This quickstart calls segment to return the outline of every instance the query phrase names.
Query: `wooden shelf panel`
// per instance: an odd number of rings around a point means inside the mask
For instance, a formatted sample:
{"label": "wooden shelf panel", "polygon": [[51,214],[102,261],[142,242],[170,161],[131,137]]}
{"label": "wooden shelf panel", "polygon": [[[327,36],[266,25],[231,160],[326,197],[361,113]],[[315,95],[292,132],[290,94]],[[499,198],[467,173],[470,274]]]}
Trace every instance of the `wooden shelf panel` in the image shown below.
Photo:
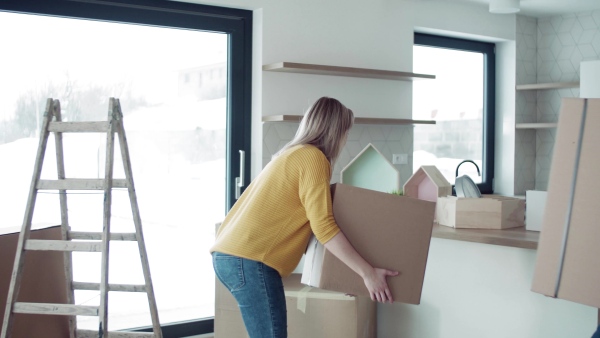
{"label": "wooden shelf panel", "polygon": [[[381,118],[364,118],[356,117],[354,123],[357,124],[376,124],[397,125],[420,124],[436,124],[436,120],[421,120],[403,119]],[[263,116],[262,121],[265,122],[300,122],[303,116],[299,115],[270,115],[268,116]]]}
{"label": "wooden shelf panel", "polygon": [[517,123],[516,125],[516,129],[546,129],[555,128],[557,127],[557,123]]}
{"label": "wooden shelf panel", "polygon": [[435,79],[435,75],[419,74],[408,72],[382,70],[361,68],[343,67],[337,66],[321,65],[287,62],[272,63],[274,64],[263,65],[263,70],[266,71],[280,72],[297,73],[323,75],[343,76],[352,77],[369,78],[395,80],[406,81],[411,81],[419,79]]}
{"label": "wooden shelf panel", "polygon": [[528,231],[523,227],[499,230],[475,229],[457,229],[436,224],[433,227],[432,237],[454,240],[480,243],[528,249],[537,249],[540,233],[535,231]]}
{"label": "wooden shelf panel", "polygon": [[515,90],[543,90],[551,89],[574,88],[578,88],[580,84],[578,83],[580,82],[559,82],[555,83],[549,83],[529,84],[517,85]]}

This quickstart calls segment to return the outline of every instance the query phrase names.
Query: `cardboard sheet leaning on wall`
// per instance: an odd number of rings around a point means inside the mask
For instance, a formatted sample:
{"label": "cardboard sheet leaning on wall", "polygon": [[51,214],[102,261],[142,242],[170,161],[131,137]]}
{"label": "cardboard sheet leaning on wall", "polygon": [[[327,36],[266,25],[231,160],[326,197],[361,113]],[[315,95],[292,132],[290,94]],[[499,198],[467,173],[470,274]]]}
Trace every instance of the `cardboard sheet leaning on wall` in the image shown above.
{"label": "cardboard sheet leaning on wall", "polygon": [[600,308],[600,265],[597,260],[600,255],[600,246],[597,242],[600,238],[600,210],[599,206],[600,194],[600,158],[597,154],[600,143],[600,99],[586,99],[566,98],[562,101],[550,174],[546,204],[538,248],[535,272],[533,280],[532,291],[546,295]]}
{"label": "cardboard sheet leaning on wall", "polygon": [[[52,303],[67,303],[67,286],[64,257],[62,252],[31,251],[26,253],[21,287],[17,301],[28,302],[32,301]],[[16,314],[11,337],[30,337],[61,338],[69,336],[68,316],[43,316],[27,314]],[[12,274],[20,227],[19,229],[11,232],[0,232],[0,328],[2,327],[10,280]],[[31,239],[37,239],[58,240],[62,239],[60,226],[53,226],[31,230]]]}

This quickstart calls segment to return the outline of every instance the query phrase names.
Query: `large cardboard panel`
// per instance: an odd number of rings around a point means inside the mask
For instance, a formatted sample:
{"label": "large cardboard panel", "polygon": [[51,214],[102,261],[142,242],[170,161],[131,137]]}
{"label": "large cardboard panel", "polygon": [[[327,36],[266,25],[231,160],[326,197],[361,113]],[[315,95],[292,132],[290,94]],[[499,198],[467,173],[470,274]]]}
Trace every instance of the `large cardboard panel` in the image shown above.
{"label": "large cardboard panel", "polygon": [[[307,286],[300,283],[300,274],[294,274],[283,279],[286,298],[286,303],[288,322],[288,337],[293,338],[355,338],[376,338],[376,304],[367,298],[348,296],[342,293],[332,292]],[[248,338],[245,327],[235,299],[221,283],[217,280],[216,285],[215,322],[214,329],[216,338]]]}
{"label": "large cardboard panel", "polygon": [[[419,305],[423,283],[435,212],[435,203],[404,196],[400,196],[339,184],[332,185],[334,217],[341,229],[355,249],[373,266],[399,271],[402,275],[388,278],[388,283],[395,301]],[[361,277],[316,241],[312,241],[308,248],[303,272],[302,283],[328,290],[368,297],[369,293]]]}
{"label": "large cardboard panel", "polygon": [[[548,187],[548,191],[539,244],[535,271],[531,290],[542,294],[596,307],[600,307],[600,265],[597,261],[600,256],[600,247],[597,242],[600,237],[600,227],[597,222],[600,218],[600,210],[598,202],[600,198],[600,159],[597,148],[600,143],[600,99],[589,99],[587,103],[587,116],[584,122],[584,132],[580,133],[585,100],[569,98],[562,101]],[[581,150],[575,184],[573,186],[573,178],[575,173],[578,141],[582,134]],[[571,196],[572,188],[574,193],[571,206]],[[558,293],[554,292],[558,284]],[[560,270],[562,260],[562,273]]]}
{"label": "large cardboard panel", "polygon": [[[18,301],[22,302],[67,303],[66,290],[66,277],[64,271],[64,264],[63,253],[56,252],[30,251],[26,253],[22,281]],[[62,338],[69,337],[68,316],[16,314],[11,337],[35,337]],[[0,328],[3,324],[3,319],[13,267],[19,233],[0,234]],[[61,240],[61,230],[59,226],[36,230],[32,230],[31,239],[46,239]]]}

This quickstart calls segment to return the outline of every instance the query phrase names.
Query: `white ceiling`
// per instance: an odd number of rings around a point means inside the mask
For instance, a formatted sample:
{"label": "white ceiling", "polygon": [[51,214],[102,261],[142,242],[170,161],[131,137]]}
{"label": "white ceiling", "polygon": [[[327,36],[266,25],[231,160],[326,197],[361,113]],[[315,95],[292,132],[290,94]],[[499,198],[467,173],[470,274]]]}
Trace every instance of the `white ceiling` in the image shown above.
{"label": "white ceiling", "polygon": [[[518,14],[535,17],[546,17],[572,13],[600,10],[600,0],[521,0],[521,9]],[[444,0],[452,2],[473,3],[488,7],[491,0]]]}

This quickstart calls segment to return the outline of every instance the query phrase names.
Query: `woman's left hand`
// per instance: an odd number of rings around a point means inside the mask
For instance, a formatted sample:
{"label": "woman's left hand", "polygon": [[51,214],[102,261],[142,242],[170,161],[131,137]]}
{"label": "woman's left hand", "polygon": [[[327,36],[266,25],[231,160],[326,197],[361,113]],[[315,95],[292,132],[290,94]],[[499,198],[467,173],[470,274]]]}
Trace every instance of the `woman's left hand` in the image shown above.
{"label": "woman's left hand", "polygon": [[365,274],[363,278],[365,285],[369,291],[370,296],[373,301],[377,301],[383,303],[390,302],[388,303],[393,303],[393,296],[391,292],[387,283],[387,276],[398,276],[400,272],[385,269],[377,268],[373,268],[371,273]]}

